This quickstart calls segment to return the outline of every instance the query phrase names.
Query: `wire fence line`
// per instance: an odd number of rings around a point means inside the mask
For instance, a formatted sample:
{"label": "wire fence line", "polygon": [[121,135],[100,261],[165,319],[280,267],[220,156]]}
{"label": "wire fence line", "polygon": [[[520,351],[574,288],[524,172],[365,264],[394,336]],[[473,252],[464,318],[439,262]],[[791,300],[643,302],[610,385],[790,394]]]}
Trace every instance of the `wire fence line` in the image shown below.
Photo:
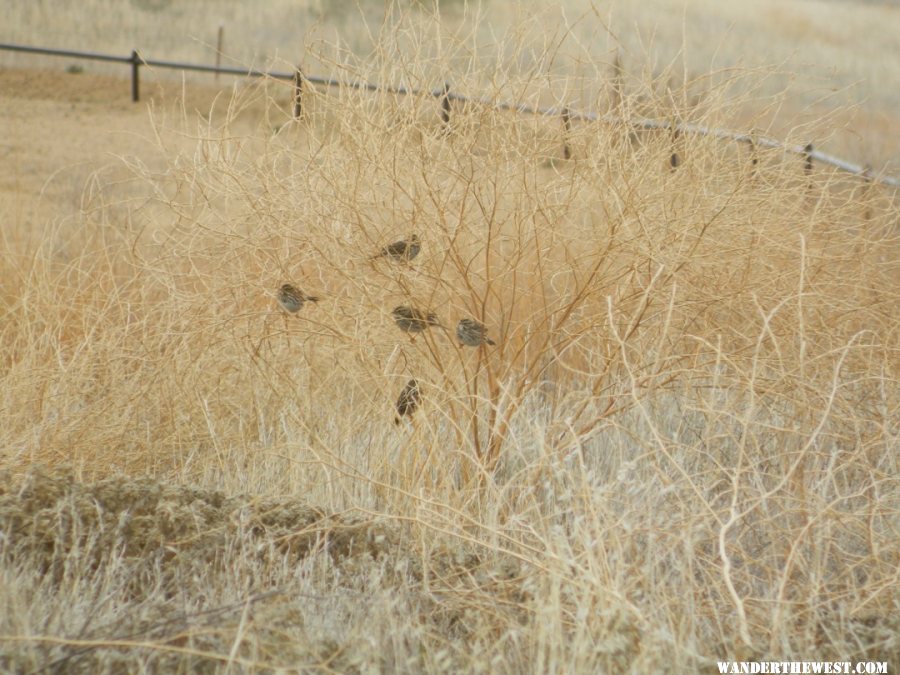
{"label": "wire fence line", "polygon": [[[0,50],[126,64],[132,67],[132,101],[140,101],[140,68],[144,66],[250,77],[263,77],[294,82],[294,117],[300,117],[302,113],[302,95],[304,84],[332,87],[348,86],[357,90],[414,96],[428,95],[441,100],[441,117],[444,124],[450,125],[451,102],[471,103],[501,110],[561,119],[567,136],[573,122],[596,122],[621,123],[623,119],[612,114],[601,114],[589,111],[578,111],[559,106],[540,107],[522,103],[497,101],[489,97],[466,96],[452,91],[448,82],[439,88],[427,90],[365,82],[348,82],[338,79],[305,74],[300,68],[292,72],[203,65],[147,58],[134,49],[129,57],[100,53],[0,43]],[[770,137],[715,128],[698,124],[646,118],[630,118],[626,123],[635,129],[648,130],[666,130],[673,133],[693,134],[765,148],[776,149],[805,158],[805,170],[811,172],[813,161],[828,165],[871,182],[892,187],[900,187],[900,178],[875,172],[870,167],[857,164],[815,149],[811,142],[804,146],[788,144]],[[572,155],[566,139],[564,146],[564,155],[567,160]],[[677,166],[678,156],[673,152],[672,167]]]}

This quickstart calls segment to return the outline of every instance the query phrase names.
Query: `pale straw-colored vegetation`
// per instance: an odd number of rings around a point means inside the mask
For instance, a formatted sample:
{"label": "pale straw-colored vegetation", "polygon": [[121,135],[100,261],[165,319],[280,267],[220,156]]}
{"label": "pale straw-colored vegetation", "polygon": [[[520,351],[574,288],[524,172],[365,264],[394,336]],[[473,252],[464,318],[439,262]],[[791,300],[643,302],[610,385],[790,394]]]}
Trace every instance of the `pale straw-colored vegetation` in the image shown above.
{"label": "pale straw-colored vegetation", "polygon": [[[29,237],[13,225],[0,258],[0,460],[0,670],[64,672],[317,670],[343,672],[641,672],[714,670],[716,659],[887,660],[898,664],[900,333],[897,206],[892,193],[821,168],[806,176],[799,158],[724,144],[702,137],[631,131],[632,113],[727,126],[751,108],[757,70],[692,80],[631,72],[619,93],[606,86],[607,64],[572,80],[483,65],[473,44],[457,36],[450,60],[385,41],[369,58],[315,56],[341,78],[429,85],[441,73],[465,92],[567,102],[592,78],[616,121],[575,125],[564,140],[560,121],[457,105],[446,130],[435,99],[306,88],[303,119],[291,119],[291,86],[275,81],[241,85],[197,116],[162,86],[150,108],[153,152],[122,156],[86,183],[77,209]],[[401,303],[435,312],[440,322],[413,340],[394,325],[390,310]],[[370,259],[386,244],[414,232],[422,238],[422,252],[409,264]],[[459,347],[452,330],[463,316],[484,321],[497,346]],[[320,298],[291,316],[278,309],[275,293],[287,281]],[[421,383],[421,408],[395,426],[394,401],[411,376]],[[406,46],[431,44],[436,27],[400,16]]]}

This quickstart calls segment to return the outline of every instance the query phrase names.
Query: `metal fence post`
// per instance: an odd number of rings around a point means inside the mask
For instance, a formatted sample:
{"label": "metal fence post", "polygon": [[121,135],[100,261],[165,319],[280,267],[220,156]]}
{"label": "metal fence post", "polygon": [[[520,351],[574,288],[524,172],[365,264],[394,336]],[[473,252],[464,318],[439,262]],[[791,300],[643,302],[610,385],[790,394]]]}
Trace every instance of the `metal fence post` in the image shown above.
{"label": "metal fence post", "polygon": [[755,180],[759,160],[757,150],[756,133],[752,131],[747,140],[750,150],[750,178]]}
{"label": "metal fence post", "polygon": [[862,198],[864,206],[863,215],[864,220],[868,221],[872,219],[873,215],[872,206],[872,168],[870,164],[865,164],[862,176],[864,181]]}
{"label": "metal fence post", "polygon": [[681,163],[681,158],[677,151],[677,142],[680,136],[680,131],[673,120],[670,124],[670,135],[672,150],[669,160],[669,165],[670,171],[675,171]]}
{"label": "metal fence post", "polygon": [[568,107],[562,109],[562,118],[564,130],[564,140],[563,155],[564,159],[569,160],[571,157],[571,150],[569,144],[569,137],[571,128],[570,111]]}
{"label": "metal fence post", "polygon": [[441,117],[445,132],[449,131],[451,106],[450,103],[450,84],[445,82],[442,92]]}
{"label": "metal fence post", "polygon": [[132,102],[138,102],[140,94],[139,75],[139,70],[141,63],[140,57],[137,51],[133,50],[131,55],[132,75]]}
{"label": "metal fence post", "polygon": [[221,64],[221,59],[223,47],[224,25],[220,24],[218,28],[217,37],[216,62],[216,67],[215,80],[218,81],[220,75],[219,71]]}
{"label": "metal fence post", "polygon": [[303,75],[301,67],[297,67],[295,74],[295,87],[294,102],[293,115],[295,119],[299,119],[302,113],[302,95]]}
{"label": "metal fence post", "polygon": [[624,103],[624,70],[621,59],[621,53],[617,51],[615,59],[612,65],[612,103],[611,108],[618,110]]}

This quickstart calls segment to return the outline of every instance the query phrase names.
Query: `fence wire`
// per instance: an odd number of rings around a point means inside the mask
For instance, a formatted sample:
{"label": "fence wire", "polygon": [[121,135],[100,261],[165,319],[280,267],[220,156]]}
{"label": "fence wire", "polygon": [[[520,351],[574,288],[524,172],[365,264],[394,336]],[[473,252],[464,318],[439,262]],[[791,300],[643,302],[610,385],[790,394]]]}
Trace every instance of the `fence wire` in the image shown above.
{"label": "fence wire", "polygon": [[[132,99],[139,100],[139,68],[143,66],[252,77],[263,77],[282,80],[295,81],[296,91],[295,115],[299,117],[301,110],[300,98],[303,83],[331,87],[349,86],[353,89],[399,95],[419,96],[428,95],[442,100],[442,121],[449,124],[450,102],[457,102],[481,105],[500,110],[562,119],[567,132],[572,122],[596,122],[621,123],[622,119],[610,114],[600,114],[589,111],[578,111],[556,106],[544,107],[495,100],[488,97],[470,97],[451,91],[449,84],[430,90],[385,85],[366,82],[347,82],[332,78],[304,74],[299,68],[295,72],[274,71],[195,64],[147,58],[134,51],[128,57],[100,53],[0,43],[0,50],[128,64],[132,66]],[[788,144],[773,138],[721,129],[696,124],[646,118],[629,118],[626,123],[636,129],[659,130],[706,136],[765,148],[780,149],[787,153],[805,157],[808,168],[814,160],[883,186],[900,187],[900,177],[885,175],[872,169],[817,150],[810,143],[804,146]],[[565,154],[570,152],[566,143]]]}

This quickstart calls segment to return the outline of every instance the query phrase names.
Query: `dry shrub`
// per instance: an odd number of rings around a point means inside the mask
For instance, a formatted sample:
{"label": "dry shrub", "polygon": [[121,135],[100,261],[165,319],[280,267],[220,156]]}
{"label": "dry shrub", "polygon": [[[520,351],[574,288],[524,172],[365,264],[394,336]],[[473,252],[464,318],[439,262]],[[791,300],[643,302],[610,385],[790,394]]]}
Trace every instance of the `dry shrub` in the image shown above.
{"label": "dry shrub", "polygon": [[[321,510],[361,509],[406,521],[418,561],[455,542],[524,565],[529,579],[509,592],[467,570],[460,595],[445,589],[433,602],[454,608],[437,638],[386,609],[386,620],[405,641],[390,648],[410,668],[487,667],[493,657],[547,671],[697,669],[721,658],[887,659],[898,655],[896,574],[898,555],[898,254],[896,203],[827,170],[804,176],[801,160],[766,151],[751,170],[745,150],[693,135],[632,131],[628,101],[619,102],[619,117],[574,125],[567,139],[574,158],[563,162],[560,120],[517,115],[476,104],[455,107],[447,130],[427,94],[401,100],[351,89],[305,90],[303,120],[290,120],[290,91],[272,83],[239,93],[222,116],[212,115],[188,133],[178,120],[156,117],[161,167],[133,162],[135,195],[119,202],[115,185],[92,193],[76,231],[5,267],[3,446],[7,464],[74,462],[85,474],[146,473],[240,491],[298,493]],[[706,123],[728,106],[710,92],[703,108],[676,107],[649,82],[640,104],[670,118]],[[442,323],[413,340],[394,327],[389,311],[400,303],[435,311]],[[384,244],[413,232],[423,237],[423,253],[408,265],[370,259]],[[457,346],[452,329],[461,316],[483,320],[498,346],[475,349]],[[410,376],[422,382],[423,408],[396,428],[392,404]],[[322,299],[289,317],[278,309],[273,293],[287,280]],[[382,68],[340,63],[347,80],[379,80],[390,74],[387,59]],[[356,628],[334,651],[359,649],[376,628],[348,619]],[[410,62],[409,79],[426,81],[435,64]],[[527,92],[541,83],[528,80],[496,87]],[[246,121],[259,107],[266,111],[254,129]]]}

